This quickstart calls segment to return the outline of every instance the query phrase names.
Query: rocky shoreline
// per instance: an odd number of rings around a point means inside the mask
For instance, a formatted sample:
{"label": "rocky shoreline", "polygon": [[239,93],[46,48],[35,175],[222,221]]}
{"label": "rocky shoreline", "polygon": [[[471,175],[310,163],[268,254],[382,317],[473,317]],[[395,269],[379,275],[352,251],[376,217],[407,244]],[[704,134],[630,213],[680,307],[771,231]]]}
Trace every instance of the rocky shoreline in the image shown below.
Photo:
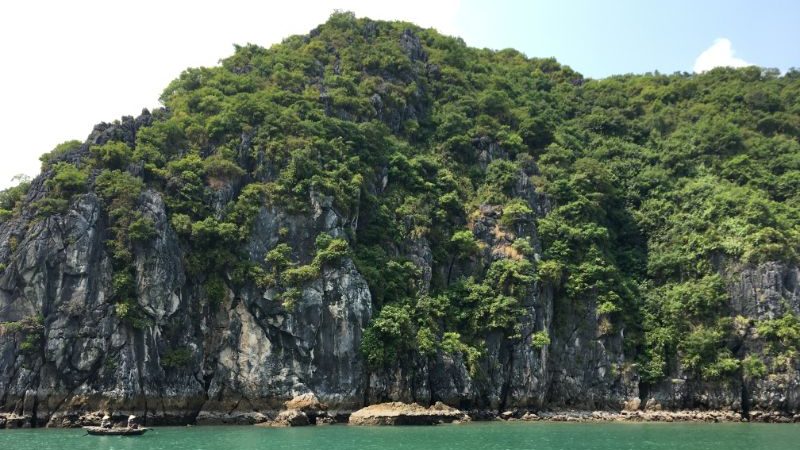
{"label": "rocky shoreline", "polygon": [[[537,422],[562,422],[585,423],[612,422],[685,422],[720,423],[752,422],[769,423],[800,423],[800,413],[791,415],[773,411],[752,411],[746,416],[734,411],[710,410],[632,410],[610,411],[561,410],[535,411],[517,409],[504,411],[476,410],[463,411],[438,402],[428,407],[413,403],[391,402],[371,405],[356,411],[330,411],[311,394],[297,397],[285,403],[283,410],[239,414],[235,416],[217,415],[196,418],[193,422],[185,425],[253,425],[275,427],[287,427],[334,424],[345,424],[362,426],[433,425],[448,423],[458,424],[473,421]],[[37,426],[64,428],[76,427],[99,424],[101,417],[108,412],[95,411],[67,420],[54,418]],[[12,413],[0,413],[0,428],[30,428],[34,426],[31,417]],[[112,413],[112,420],[124,421],[127,416],[126,412]]]}
{"label": "rocky shoreline", "polygon": [[516,412],[507,411],[498,415],[496,420],[519,421],[580,422],[702,422],[711,423],[734,422],[792,423],[800,423],[800,414],[791,415],[784,415],[777,412],[766,412],[756,411],[750,412],[749,417],[743,417],[740,412],[714,410],[710,411],[692,410],[664,411],[645,411],[641,410],[629,411],[568,411]]}

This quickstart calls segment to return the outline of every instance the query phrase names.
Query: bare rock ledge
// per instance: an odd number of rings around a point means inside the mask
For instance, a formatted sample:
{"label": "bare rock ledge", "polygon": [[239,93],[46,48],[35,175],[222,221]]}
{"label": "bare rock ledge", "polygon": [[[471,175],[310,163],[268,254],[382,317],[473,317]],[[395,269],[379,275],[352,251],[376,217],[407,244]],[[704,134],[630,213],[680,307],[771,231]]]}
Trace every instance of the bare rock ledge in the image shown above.
{"label": "bare rock ledge", "polygon": [[434,425],[442,423],[459,423],[471,421],[469,416],[462,411],[439,402],[427,408],[415,403],[410,404],[399,402],[390,402],[367,406],[351,414],[349,420],[350,425]]}

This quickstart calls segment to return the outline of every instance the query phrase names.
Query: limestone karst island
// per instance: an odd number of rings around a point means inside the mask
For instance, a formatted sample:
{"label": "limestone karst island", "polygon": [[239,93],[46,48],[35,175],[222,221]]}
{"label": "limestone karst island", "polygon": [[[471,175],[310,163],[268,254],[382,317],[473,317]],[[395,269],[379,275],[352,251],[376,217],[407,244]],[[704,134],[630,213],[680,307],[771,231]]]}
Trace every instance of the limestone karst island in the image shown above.
{"label": "limestone karst island", "polygon": [[[570,433],[545,422],[693,421],[712,422],[799,422],[800,406],[800,73],[752,66],[687,73],[587,77],[552,58],[529,57],[515,50],[473,49],[462,40],[405,22],[373,20],[338,11],[319,27],[270,47],[241,45],[217,66],[186,69],[162,91],[162,107],[94,126],[84,141],[67,141],[41,156],[41,174],[0,192],[0,428],[77,428],[104,424],[110,429],[150,428],[136,443],[187,430],[160,426],[238,424],[266,427],[229,427],[219,433],[264,433],[264,442],[289,436],[270,426],[338,424],[369,425],[463,423],[408,432],[477,433],[472,439],[506,433],[498,422],[518,422],[508,432]],[[76,446],[117,438],[109,437],[76,439]],[[1,430],[2,441],[26,431]],[[775,433],[798,432],[790,424]]]}

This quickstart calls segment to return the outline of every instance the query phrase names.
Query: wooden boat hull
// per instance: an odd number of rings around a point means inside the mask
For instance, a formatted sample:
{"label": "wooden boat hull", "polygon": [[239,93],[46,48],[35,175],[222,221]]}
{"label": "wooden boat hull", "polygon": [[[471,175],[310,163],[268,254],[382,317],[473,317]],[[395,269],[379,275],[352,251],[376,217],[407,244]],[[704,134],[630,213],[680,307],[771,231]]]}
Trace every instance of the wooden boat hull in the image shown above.
{"label": "wooden boat hull", "polygon": [[87,426],[82,428],[90,435],[94,435],[117,436],[136,436],[143,435],[149,429],[145,428],[138,428],[134,429],[128,428],[113,428],[91,427]]}

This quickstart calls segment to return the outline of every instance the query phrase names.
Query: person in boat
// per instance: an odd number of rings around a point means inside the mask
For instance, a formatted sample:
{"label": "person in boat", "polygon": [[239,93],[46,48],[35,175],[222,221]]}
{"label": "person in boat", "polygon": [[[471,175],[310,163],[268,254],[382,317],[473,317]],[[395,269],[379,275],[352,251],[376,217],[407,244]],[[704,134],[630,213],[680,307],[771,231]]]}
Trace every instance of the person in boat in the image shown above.
{"label": "person in boat", "polygon": [[112,428],[111,417],[108,415],[104,415],[104,416],[101,421],[100,427],[106,429],[110,429]]}
{"label": "person in boat", "polygon": [[128,419],[127,425],[129,429],[138,429],[139,427],[138,423],[136,423],[136,416],[132,415],[130,415]]}

